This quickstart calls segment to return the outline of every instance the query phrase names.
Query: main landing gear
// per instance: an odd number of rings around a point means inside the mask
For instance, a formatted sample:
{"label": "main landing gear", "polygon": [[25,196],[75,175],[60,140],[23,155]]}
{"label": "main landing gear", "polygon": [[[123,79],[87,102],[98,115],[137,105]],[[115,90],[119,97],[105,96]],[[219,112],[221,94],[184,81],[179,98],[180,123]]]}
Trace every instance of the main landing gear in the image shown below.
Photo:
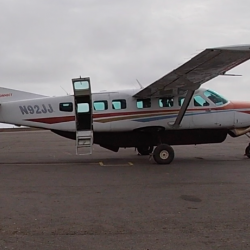
{"label": "main landing gear", "polygon": [[137,150],[140,155],[148,155],[153,156],[154,159],[156,163],[161,164],[169,164],[173,161],[175,154],[173,148],[169,145],[164,143],[163,144],[161,139],[162,137],[162,133],[164,133],[165,129],[164,127],[158,127],[160,126],[156,127],[150,127],[142,128],[137,131],[144,132],[145,132],[144,136],[148,138],[148,142],[146,143],[150,144],[151,141],[153,145],[154,144],[158,144],[155,148],[151,145],[151,146],[146,144],[145,146],[141,146],[137,147]]}
{"label": "main landing gear", "polygon": [[167,144],[160,144],[154,149],[153,153],[153,157],[156,163],[161,164],[169,164],[173,161],[174,157],[174,151],[172,147]]}
{"label": "main landing gear", "polygon": [[173,148],[170,145],[166,144],[160,144],[154,148],[153,146],[142,146],[137,148],[138,153],[141,155],[152,155],[156,163],[161,164],[170,164],[173,160],[175,155],[174,152]]}

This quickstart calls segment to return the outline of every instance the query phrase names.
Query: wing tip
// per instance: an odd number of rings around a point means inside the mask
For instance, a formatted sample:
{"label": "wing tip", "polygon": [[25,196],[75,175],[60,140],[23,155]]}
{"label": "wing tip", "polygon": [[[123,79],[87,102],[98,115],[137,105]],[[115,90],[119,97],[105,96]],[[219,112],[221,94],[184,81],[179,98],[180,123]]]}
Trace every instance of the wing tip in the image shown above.
{"label": "wing tip", "polygon": [[211,48],[209,49],[218,50],[224,50],[239,51],[250,51],[250,44],[241,44],[243,45],[239,45],[225,46],[221,47]]}

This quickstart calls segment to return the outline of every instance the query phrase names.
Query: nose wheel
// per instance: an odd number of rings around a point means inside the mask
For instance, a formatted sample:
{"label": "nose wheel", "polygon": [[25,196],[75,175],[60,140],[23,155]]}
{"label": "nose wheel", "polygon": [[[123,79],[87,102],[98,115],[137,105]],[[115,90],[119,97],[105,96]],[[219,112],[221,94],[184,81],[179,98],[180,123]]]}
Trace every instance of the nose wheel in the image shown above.
{"label": "nose wheel", "polygon": [[245,154],[249,159],[250,157],[250,142],[249,144],[246,148],[245,150]]}
{"label": "nose wheel", "polygon": [[156,163],[161,164],[169,164],[173,161],[174,157],[174,151],[172,147],[167,144],[161,144],[157,146],[156,147],[153,152],[153,157]]}

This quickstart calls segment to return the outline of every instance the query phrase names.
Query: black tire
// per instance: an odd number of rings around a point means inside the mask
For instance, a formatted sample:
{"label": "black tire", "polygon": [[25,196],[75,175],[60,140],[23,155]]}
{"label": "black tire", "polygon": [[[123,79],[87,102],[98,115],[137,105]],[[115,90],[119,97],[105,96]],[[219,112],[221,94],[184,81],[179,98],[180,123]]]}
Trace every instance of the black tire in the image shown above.
{"label": "black tire", "polygon": [[245,154],[249,159],[250,157],[250,145],[248,145],[245,150]]}
{"label": "black tire", "polygon": [[148,155],[153,152],[153,148],[155,147],[151,146],[140,146],[142,147],[138,147],[137,150],[140,155]]}
{"label": "black tire", "polygon": [[166,144],[159,144],[155,149],[153,153],[153,157],[156,162],[156,163],[161,164],[169,164],[173,161],[174,157],[174,151],[172,147]]}

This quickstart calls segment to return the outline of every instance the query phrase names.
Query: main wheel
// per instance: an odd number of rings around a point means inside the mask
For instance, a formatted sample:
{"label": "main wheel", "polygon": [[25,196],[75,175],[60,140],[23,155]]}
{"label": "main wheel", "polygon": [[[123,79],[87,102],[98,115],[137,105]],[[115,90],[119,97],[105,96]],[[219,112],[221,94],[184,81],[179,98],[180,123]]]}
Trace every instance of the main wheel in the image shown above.
{"label": "main wheel", "polygon": [[140,155],[150,155],[148,154],[152,153],[153,149],[153,146],[140,146],[142,147],[138,147],[137,150]]}
{"label": "main wheel", "polygon": [[250,158],[250,144],[246,147],[245,151],[245,155],[249,158]]}
{"label": "main wheel", "polygon": [[155,149],[153,153],[153,157],[156,162],[156,163],[161,164],[169,164],[173,161],[174,157],[174,151],[172,147],[167,144],[159,144]]}

